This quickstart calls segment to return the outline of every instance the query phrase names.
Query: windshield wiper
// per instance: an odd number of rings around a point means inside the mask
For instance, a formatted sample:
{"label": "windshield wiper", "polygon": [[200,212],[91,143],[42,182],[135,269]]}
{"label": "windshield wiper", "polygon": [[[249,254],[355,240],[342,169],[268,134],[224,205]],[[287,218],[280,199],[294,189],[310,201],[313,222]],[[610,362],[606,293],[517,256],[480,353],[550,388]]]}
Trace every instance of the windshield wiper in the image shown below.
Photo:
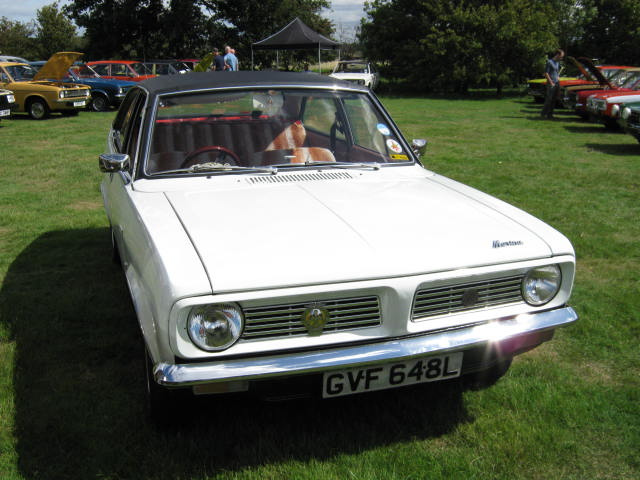
{"label": "windshield wiper", "polygon": [[319,167],[342,168],[354,168],[358,169],[363,168],[369,168],[375,170],[380,170],[380,164],[376,163],[362,163],[340,162],[331,162],[311,161],[307,161],[303,163],[298,163],[278,164],[273,166],[280,168],[295,167]]}
{"label": "windshield wiper", "polygon": [[266,167],[248,167],[231,165],[214,162],[205,162],[207,163],[196,164],[190,167],[163,171],[152,174],[151,176],[170,174],[181,173],[219,172],[223,173],[234,172],[252,172],[274,174],[278,173],[276,168],[270,166]]}

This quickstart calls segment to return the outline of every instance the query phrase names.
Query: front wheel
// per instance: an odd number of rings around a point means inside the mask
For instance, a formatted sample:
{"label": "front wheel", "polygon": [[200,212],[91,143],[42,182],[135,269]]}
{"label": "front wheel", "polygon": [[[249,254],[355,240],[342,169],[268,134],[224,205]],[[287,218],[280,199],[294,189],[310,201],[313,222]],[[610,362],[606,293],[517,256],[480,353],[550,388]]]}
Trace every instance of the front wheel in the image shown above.
{"label": "front wheel", "polygon": [[95,96],[94,96],[90,104],[90,108],[94,111],[99,112],[106,111],[108,108],[108,102],[107,98],[102,95],[97,95]]}
{"label": "front wheel", "polygon": [[182,410],[181,406],[184,404],[186,390],[172,390],[159,385],[155,380],[153,373],[153,366],[151,358],[145,345],[144,347],[145,365],[146,395],[146,403],[149,416],[153,423],[160,427],[172,427],[178,425],[181,420]]}
{"label": "front wheel", "polygon": [[44,100],[40,99],[33,99],[29,101],[27,109],[29,115],[32,119],[36,120],[40,120],[45,118],[49,116],[49,109]]}

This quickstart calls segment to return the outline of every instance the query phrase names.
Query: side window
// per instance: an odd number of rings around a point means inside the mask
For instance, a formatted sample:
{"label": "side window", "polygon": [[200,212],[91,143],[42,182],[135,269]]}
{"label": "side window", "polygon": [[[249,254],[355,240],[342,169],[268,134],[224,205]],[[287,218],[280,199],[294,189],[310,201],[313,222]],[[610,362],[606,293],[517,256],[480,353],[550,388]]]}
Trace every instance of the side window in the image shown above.
{"label": "side window", "polygon": [[115,141],[118,151],[122,153],[128,153],[126,150],[129,130],[130,131],[136,108],[140,97],[145,97],[141,90],[134,88],[128,93],[119,109],[118,113],[113,123],[113,128],[115,131]]}
{"label": "side window", "polygon": [[128,76],[130,75],[127,68],[127,65],[121,64],[113,64],[112,67],[112,75],[115,76]]}
{"label": "side window", "polygon": [[94,65],[92,68],[100,75],[105,76],[109,75],[108,69],[109,65],[107,64],[97,64],[99,65]]}

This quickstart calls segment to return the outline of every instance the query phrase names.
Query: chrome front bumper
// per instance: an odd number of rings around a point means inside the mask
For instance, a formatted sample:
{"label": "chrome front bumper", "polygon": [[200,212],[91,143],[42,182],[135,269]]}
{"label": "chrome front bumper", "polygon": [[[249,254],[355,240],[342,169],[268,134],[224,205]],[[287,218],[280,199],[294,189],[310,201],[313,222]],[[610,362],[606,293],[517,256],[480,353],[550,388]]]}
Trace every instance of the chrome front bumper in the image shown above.
{"label": "chrome front bumper", "polygon": [[272,356],[224,360],[214,362],[172,365],[174,364],[160,363],[154,366],[154,377],[159,384],[173,387],[190,386],[209,383],[256,380],[269,378],[325,372],[335,370],[407,360],[421,356],[435,355],[455,351],[462,351],[478,346],[495,344],[526,335],[547,331],[573,323],[579,318],[571,306],[533,314],[524,314],[470,327],[380,342],[357,346],[344,347],[308,352],[288,353]]}

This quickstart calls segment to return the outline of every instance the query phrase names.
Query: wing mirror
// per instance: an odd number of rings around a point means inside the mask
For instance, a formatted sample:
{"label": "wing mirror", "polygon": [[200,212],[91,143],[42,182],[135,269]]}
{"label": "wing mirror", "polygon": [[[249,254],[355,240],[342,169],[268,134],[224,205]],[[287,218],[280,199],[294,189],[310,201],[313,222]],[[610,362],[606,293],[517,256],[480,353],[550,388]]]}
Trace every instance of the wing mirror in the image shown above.
{"label": "wing mirror", "polygon": [[129,155],[125,154],[117,153],[107,153],[99,156],[99,167],[102,172],[107,173],[111,173],[123,171],[128,169],[130,165]]}
{"label": "wing mirror", "polygon": [[428,141],[425,139],[413,139],[411,145],[412,151],[418,156],[422,156],[425,152],[427,147]]}

